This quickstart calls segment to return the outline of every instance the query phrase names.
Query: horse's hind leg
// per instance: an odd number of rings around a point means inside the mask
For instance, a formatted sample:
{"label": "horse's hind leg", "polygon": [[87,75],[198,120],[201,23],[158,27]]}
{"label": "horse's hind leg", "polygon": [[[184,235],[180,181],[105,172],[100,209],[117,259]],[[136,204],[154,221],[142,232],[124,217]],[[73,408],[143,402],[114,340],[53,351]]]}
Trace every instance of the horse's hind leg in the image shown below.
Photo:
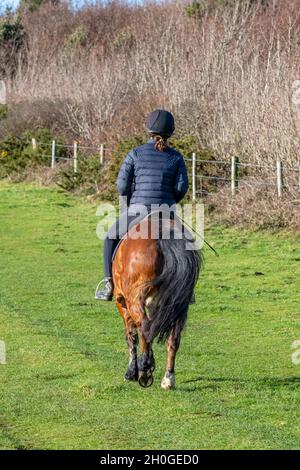
{"label": "horse's hind leg", "polygon": [[167,344],[168,354],[166,371],[163,379],[161,383],[161,387],[166,390],[175,389],[175,364],[176,354],[179,348],[180,344],[180,339],[181,335],[180,332],[176,331],[176,326],[172,331],[168,339]]}
{"label": "horse's hind leg", "polygon": [[155,368],[155,362],[151,343],[148,342],[142,332],[140,330],[140,336],[141,354],[138,360],[139,384],[143,387],[147,387],[151,386],[153,382],[153,378],[152,374]]}
{"label": "horse's hind leg", "polygon": [[140,349],[141,353],[137,360],[138,375],[138,379],[139,383],[142,387],[147,387],[151,386],[153,382],[153,378],[152,374],[155,367],[154,358],[152,350],[152,345],[147,341],[146,337],[143,333],[142,325],[145,320],[145,315],[141,303],[135,299],[133,301],[127,300],[128,311],[130,315],[130,318],[136,323],[134,324],[138,326],[138,330],[140,342]]}
{"label": "horse's hind leg", "polygon": [[128,369],[125,375],[125,380],[131,381],[134,380],[138,380],[138,369],[137,356],[138,334],[134,324],[129,320],[126,324],[126,336],[130,358],[129,361]]}
{"label": "horse's hind leg", "polygon": [[125,380],[131,381],[134,380],[138,380],[137,350],[138,342],[138,333],[135,325],[131,318],[127,309],[123,298],[119,297],[117,300],[117,306],[120,313],[123,319],[125,327],[126,335],[126,339],[128,347],[129,355],[129,363],[127,371],[124,376]]}

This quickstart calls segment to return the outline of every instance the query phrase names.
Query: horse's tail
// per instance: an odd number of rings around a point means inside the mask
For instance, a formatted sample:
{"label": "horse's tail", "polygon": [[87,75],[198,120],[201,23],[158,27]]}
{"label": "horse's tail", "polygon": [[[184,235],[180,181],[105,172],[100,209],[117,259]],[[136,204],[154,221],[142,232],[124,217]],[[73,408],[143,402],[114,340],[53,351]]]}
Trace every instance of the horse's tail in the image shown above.
{"label": "horse's tail", "polygon": [[179,332],[182,330],[186,322],[189,305],[193,296],[194,288],[198,278],[202,264],[202,253],[195,249],[187,249],[187,243],[192,243],[185,238],[181,239],[158,239],[157,243],[161,258],[162,269],[159,275],[151,284],[151,290],[155,292],[154,297],[146,308],[147,318],[143,326],[143,332],[150,343],[156,336],[159,342],[167,339],[174,327]]}

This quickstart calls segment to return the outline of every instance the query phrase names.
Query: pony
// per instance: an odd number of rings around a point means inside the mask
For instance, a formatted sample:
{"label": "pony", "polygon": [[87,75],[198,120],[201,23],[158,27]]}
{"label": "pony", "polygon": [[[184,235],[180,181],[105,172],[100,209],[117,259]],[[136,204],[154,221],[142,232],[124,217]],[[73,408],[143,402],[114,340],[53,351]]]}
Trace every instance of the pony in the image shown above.
{"label": "pony", "polygon": [[[155,238],[151,237],[135,237],[132,232],[147,234],[153,233],[153,217],[148,217],[139,222],[128,231],[127,235],[120,243],[113,262],[114,295],[118,310],[124,322],[129,354],[129,365],[124,379],[128,381],[138,381],[142,387],[152,386],[155,363],[152,345],[155,338],[160,342],[167,342],[167,361],[166,370],[160,386],[166,390],[175,389],[175,363],[176,355],[180,345],[181,334],[186,322],[189,305],[193,299],[195,286],[202,266],[202,254],[194,247],[187,249],[192,240],[185,235],[182,225],[179,228],[174,220],[159,218],[159,236]],[[165,239],[161,234],[169,231],[170,236]],[[138,343],[140,343],[140,356],[138,356]]]}

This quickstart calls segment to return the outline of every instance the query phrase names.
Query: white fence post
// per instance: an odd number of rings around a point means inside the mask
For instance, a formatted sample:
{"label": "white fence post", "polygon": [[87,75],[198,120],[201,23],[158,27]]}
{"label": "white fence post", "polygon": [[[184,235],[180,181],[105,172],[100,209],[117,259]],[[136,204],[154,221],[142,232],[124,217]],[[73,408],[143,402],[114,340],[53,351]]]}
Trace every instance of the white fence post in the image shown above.
{"label": "white fence post", "polygon": [[282,196],[283,188],[283,165],[282,161],[278,160],[277,161],[277,193],[279,198],[283,197]]}
{"label": "white fence post", "polygon": [[103,165],[104,161],[104,144],[101,144],[100,147],[100,165]]}
{"label": "white fence post", "polygon": [[74,148],[73,161],[74,169],[74,173],[77,173],[77,165],[78,157],[77,150],[78,146],[77,142],[74,142]]}
{"label": "white fence post", "polygon": [[6,85],[4,81],[2,80],[0,80],[0,104],[5,105],[7,104],[6,89]]}
{"label": "white fence post", "polygon": [[36,150],[37,149],[37,145],[36,140],[35,138],[32,138],[32,146],[33,150]]}
{"label": "white fence post", "polygon": [[193,202],[196,201],[196,155],[194,151],[192,154],[192,200]]}
{"label": "white fence post", "polygon": [[52,141],[52,146],[51,163],[51,168],[54,169],[56,164],[55,147],[55,140]]}
{"label": "white fence post", "polygon": [[231,160],[231,193],[233,197],[236,193],[236,192],[238,185],[238,161],[239,161],[237,157],[232,157]]}
{"label": "white fence post", "polygon": [[4,341],[0,340],[0,365],[5,365],[6,363],[6,346]]}

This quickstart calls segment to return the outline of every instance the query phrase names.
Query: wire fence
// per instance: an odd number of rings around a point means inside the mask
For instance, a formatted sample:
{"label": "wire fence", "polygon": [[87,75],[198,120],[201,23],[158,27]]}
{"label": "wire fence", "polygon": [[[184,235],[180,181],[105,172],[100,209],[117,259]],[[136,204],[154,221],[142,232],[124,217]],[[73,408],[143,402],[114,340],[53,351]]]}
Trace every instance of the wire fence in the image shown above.
{"label": "wire fence", "polygon": [[[235,196],[238,191],[245,187],[263,189],[269,190],[273,188],[279,198],[287,191],[300,194],[300,160],[298,165],[288,165],[279,160],[273,164],[241,162],[238,157],[233,157],[229,160],[210,160],[198,158],[195,152],[189,157],[185,158],[185,160],[191,183],[191,197],[193,201],[213,195],[221,188],[230,187],[231,195]],[[104,165],[105,159],[109,152],[113,150],[103,143],[98,146],[83,145],[76,142],[72,144],[63,144],[59,143],[54,140],[50,143],[38,143],[34,138],[30,141],[25,141],[37,152],[37,156],[41,158],[48,159],[52,169],[54,170],[59,162],[72,164],[75,175],[78,171],[78,166],[81,154],[87,155],[91,154],[98,157],[100,166]]]}
{"label": "wire fence", "polygon": [[258,164],[246,162],[240,162],[237,157],[233,157],[229,160],[207,160],[197,159],[196,153],[192,153],[192,158],[187,159],[188,166],[191,182],[192,200],[208,197],[216,193],[220,188],[229,187],[232,197],[236,195],[238,191],[244,188],[273,191],[280,198],[287,192],[300,194],[300,160],[298,165],[288,165],[279,160],[272,164]]}

